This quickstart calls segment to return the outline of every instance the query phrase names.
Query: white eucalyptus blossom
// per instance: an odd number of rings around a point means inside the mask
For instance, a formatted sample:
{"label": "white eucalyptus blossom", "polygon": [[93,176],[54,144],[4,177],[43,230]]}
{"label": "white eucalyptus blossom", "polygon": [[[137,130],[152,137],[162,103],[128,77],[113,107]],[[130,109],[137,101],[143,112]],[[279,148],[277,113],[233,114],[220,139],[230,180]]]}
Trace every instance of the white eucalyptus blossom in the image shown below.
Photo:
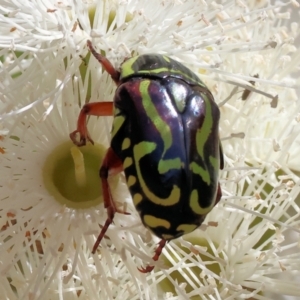
{"label": "white eucalyptus blossom", "polygon": [[[300,171],[299,154],[300,132],[299,85],[300,50],[295,41],[299,40],[299,24],[290,21],[290,14],[300,9],[298,2],[240,1],[208,1],[128,0],[112,1],[32,0],[16,1],[0,0],[0,250],[0,299],[193,299],[298,299],[300,295],[300,254],[299,247],[300,219],[299,204],[300,180],[295,171]],[[151,258],[158,241],[142,225],[121,174],[110,180],[114,198],[119,208],[131,214],[117,214],[94,256],[91,250],[107,216],[102,200],[98,170],[110,137],[111,118],[90,117],[88,125],[90,134],[97,145],[85,147],[90,156],[85,170],[88,180],[85,189],[76,186],[69,133],[75,130],[80,107],[87,102],[112,101],[116,86],[94,58],[89,58],[86,40],[92,40],[94,46],[100,51],[117,67],[128,57],[145,53],[159,53],[168,55],[180,61],[200,76],[212,93],[221,110],[220,136],[224,150],[225,166],[219,175],[223,196],[219,204],[210,212],[202,226],[193,233],[168,243],[159,261],[154,263]],[[136,269],[149,264],[157,266],[152,273],[142,274]],[[83,202],[78,191],[85,191]]]}

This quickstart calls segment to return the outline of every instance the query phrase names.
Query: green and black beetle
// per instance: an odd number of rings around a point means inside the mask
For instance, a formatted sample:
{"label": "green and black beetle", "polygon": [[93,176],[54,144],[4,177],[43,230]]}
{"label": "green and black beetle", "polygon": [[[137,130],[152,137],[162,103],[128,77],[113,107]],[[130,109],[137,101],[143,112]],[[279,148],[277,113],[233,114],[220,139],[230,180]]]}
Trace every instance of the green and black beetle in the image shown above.
{"label": "green and black beetle", "polygon": [[[110,146],[105,157],[100,170],[104,201],[108,216],[92,251],[94,253],[118,210],[111,195],[110,188],[107,181],[108,176],[124,170],[128,187],[134,203],[144,225],[161,239],[152,260],[158,259],[166,242],[191,232],[201,225],[207,215],[221,198],[221,191],[218,179],[219,168],[223,169],[223,158],[218,131],[220,113],[211,93],[200,79],[185,66],[167,56],[158,54],[147,54],[133,57],[125,61],[118,72],[105,57],[95,51],[90,41],[86,44],[94,56],[111,76],[117,85],[114,101],[85,104],[80,113],[76,130],[70,134],[71,140],[80,147],[88,141],[93,142],[88,133],[86,125],[86,119],[88,115],[103,116],[114,115]],[[154,266],[147,266],[139,271],[150,272]],[[78,132],[81,140],[76,140]]]}

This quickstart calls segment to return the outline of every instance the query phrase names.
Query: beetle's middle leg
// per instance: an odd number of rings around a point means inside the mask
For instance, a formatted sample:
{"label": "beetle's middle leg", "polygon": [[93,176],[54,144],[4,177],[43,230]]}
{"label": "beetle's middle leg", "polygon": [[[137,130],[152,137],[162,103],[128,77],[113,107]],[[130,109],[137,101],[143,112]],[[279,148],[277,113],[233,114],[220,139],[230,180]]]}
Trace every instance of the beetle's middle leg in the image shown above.
{"label": "beetle's middle leg", "polygon": [[[88,103],[83,106],[80,112],[77,123],[77,129],[71,133],[70,134],[70,138],[76,146],[83,146],[85,145],[87,141],[89,141],[93,144],[94,143],[89,134],[87,128],[86,120],[88,116],[112,116],[113,114],[113,102],[96,102],[92,103]],[[79,133],[80,138],[78,142],[77,138],[77,133]]]}
{"label": "beetle's middle leg", "polygon": [[122,171],[123,171],[123,167],[122,162],[120,159],[111,148],[109,148],[103,161],[102,165],[100,169],[100,175],[102,186],[102,190],[104,202],[104,206],[107,210],[107,218],[105,223],[101,230],[101,231],[93,247],[92,251],[93,255],[96,251],[101,241],[113,220],[116,212],[125,214],[129,214],[129,213],[122,211],[117,208],[115,203],[111,194],[110,188],[107,180],[109,175],[114,175]]}

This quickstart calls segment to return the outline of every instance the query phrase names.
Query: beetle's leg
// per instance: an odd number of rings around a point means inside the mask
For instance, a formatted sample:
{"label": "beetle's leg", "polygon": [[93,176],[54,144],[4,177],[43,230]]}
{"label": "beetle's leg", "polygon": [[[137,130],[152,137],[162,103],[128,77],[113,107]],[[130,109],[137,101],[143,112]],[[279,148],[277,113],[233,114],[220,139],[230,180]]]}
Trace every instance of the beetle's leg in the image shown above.
{"label": "beetle's leg", "polygon": [[[159,258],[162,252],[162,251],[166,244],[167,240],[162,239],[159,243],[155,251],[155,253],[153,257],[151,258],[155,261],[157,261]],[[144,268],[138,268],[139,271],[143,273],[146,273],[151,272],[154,268],[154,266],[151,266],[149,265]]]}
{"label": "beetle's leg", "polygon": [[107,179],[109,175],[113,175],[118,173],[123,170],[122,162],[112,149],[113,148],[109,148],[103,161],[102,165],[100,169],[100,175],[102,186],[102,190],[104,202],[104,206],[107,210],[107,218],[105,223],[101,230],[101,231],[93,247],[92,251],[93,255],[96,251],[101,241],[113,220],[116,212],[125,214],[129,214],[129,213],[122,211],[117,208],[115,203],[112,197],[109,185]]}
{"label": "beetle's leg", "polygon": [[97,53],[93,46],[91,41],[89,39],[87,42],[87,46],[88,46],[90,50],[93,55],[104,68],[110,75],[114,81],[117,85],[119,84],[120,72],[116,70],[108,59],[104,56],[103,56],[99,53]]}
{"label": "beetle's leg", "polygon": [[[112,116],[113,114],[113,102],[96,102],[92,103],[89,103],[84,105],[81,110],[78,119],[77,124],[77,128],[74,132],[70,133],[70,137],[74,144],[78,146],[82,146],[86,144],[87,141],[89,141],[93,144],[94,143],[89,134],[87,129],[87,125],[86,122],[87,116]],[[79,133],[80,137],[79,141],[77,141],[76,136],[77,138],[77,133]]]}
{"label": "beetle's leg", "polygon": [[216,198],[215,205],[219,202],[222,196],[222,191],[219,183],[218,185],[218,189]]}

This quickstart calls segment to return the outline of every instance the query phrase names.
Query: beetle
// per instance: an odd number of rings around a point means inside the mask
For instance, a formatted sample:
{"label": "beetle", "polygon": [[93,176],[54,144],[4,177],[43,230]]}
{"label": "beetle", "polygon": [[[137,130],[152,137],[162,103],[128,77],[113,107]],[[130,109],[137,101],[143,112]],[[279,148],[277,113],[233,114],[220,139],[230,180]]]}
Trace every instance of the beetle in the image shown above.
{"label": "beetle", "polygon": [[[86,44],[92,54],[109,74],[117,86],[113,102],[97,102],[85,104],[79,115],[76,130],[70,134],[70,138],[78,147],[93,141],[88,132],[86,122],[87,116],[114,116],[111,134],[111,142],[103,161],[99,172],[102,185],[104,204],[107,210],[107,218],[91,253],[95,253],[109,226],[113,221],[116,212],[125,213],[118,210],[112,197],[108,181],[108,176],[124,171],[127,184],[135,206],[145,227],[161,239],[152,259],[157,261],[166,243],[171,240],[193,231],[200,226],[206,216],[219,201],[222,195],[218,177],[219,169],[223,169],[223,155],[218,131],[220,112],[211,93],[198,76],[179,62],[167,56],[158,54],[145,54],[126,59],[120,67],[120,71],[116,70],[107,58],[96,52],[90,40]],[[139,271],[146,273],[152,271],[154,267],[149,265]]]}

